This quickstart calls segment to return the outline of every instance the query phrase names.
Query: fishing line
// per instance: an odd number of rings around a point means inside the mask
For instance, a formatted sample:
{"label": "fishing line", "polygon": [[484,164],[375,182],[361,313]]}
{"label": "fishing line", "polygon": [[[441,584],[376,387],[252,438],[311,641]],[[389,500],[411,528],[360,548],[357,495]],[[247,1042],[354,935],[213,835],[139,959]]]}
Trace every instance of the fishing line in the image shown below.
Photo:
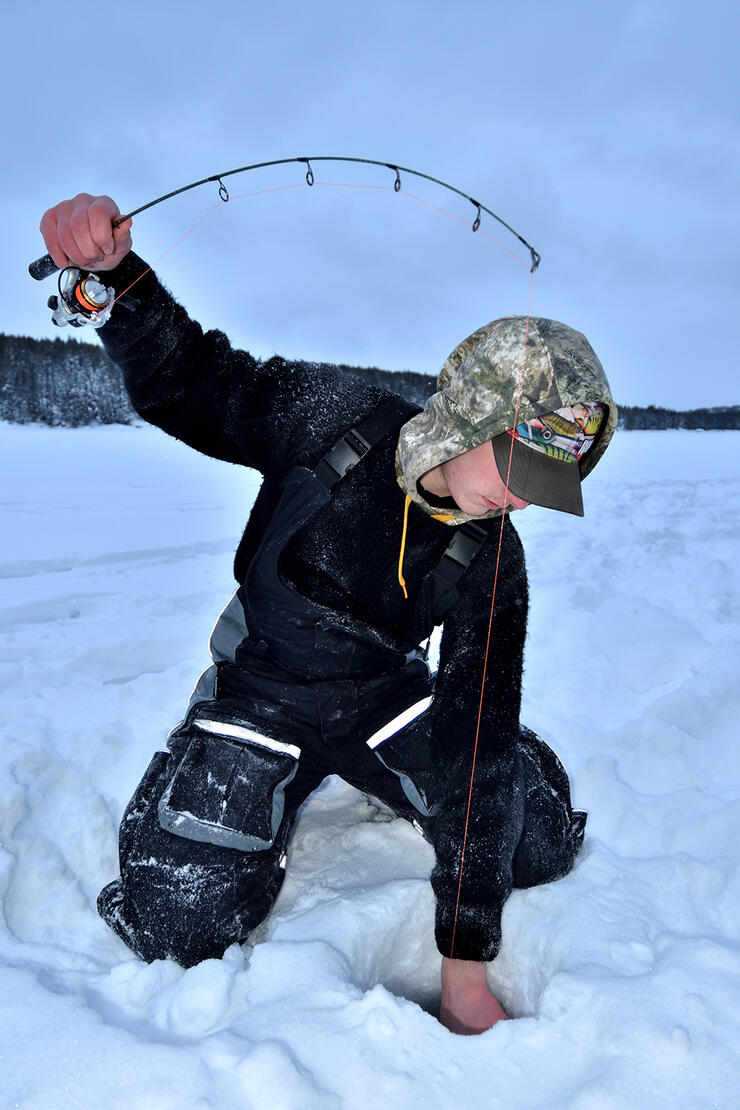
{"label": "fishing line", "polygon": [[[149,266],[139,275],[120,293],[116,297],[114,303],[123,297],[148,273],[156,266],[215,212],[231,199],[240,199],[300,188],[304,188],[306,184],[302,182],[283,186],[273,187],[239,195],[231,198],[220,195],[218,201],[168,248]],[[119,226],[132,216],[123,216],[114,221],[114,226]]]}
{"label": "fishing line", "polygon": [[[139,281],[165,258],[209,217],[216,211],[231,201],[246,199],[276,193],[311,187],[338,188],[377,191],[393,191],[401,194],[432,210],[466,226],[471,226],[462,217],[406,190],[392,185],[377,185],[365,183],[353,183],[309,180],[231,195],[221,183],[219,190],[219,200],[132,282],[116,296],[114,303],[125,297],[134,286]],[[529,263],[481,228],[477,216],[473,229],[519,263],[529,268]],[[129,214],[118,217],[113,223],[116,227],[155,204],[194,187],[193,184],[141,207]],[[41,269],[48,255],[29,266],[29,273],[34,267]],[[540,263],[540,256],[530,248],[536,256],[536,261],[530,269],[533,274]]]}
{"label": "fishing line", "polygon": [[[465,857],[468,838],[475,772],[476,768],[490,645],[492,633],[496,594],[505,523],[507,514],[502,512],[495,566],[481,684],[465,819],[454,916],[449,959],[453,960],[462,886]],[[533,296],[534,272],[532,272],[519,375],[515,405],[513,428],[518,425],[518,414],[523,384],[524,367]],[[440,1008],[440,1019],[447,1015],[447,1003],[450,987],[450,973],[445,979]],[[510,474],[513,452],[514,437],[511,435],[505,485],[504,505],[508,499]]]}
{"label": "fishing line", "polygon": [[[530,243],[509,224],[489,208],[467,193],[431,175],[384,161],[346,156],[311,156],[280,159],[252,164],[214,174],[171,191],[146,203],[119,217],[113,223],[114,228],[150,208],[176,196],[208,183],[218,183],[219,198],[226,203],[229,199],[229,193],[223,179],[235,175],[253,171],[262,168],[293,163],[300,163],[306,166],[305,183],[311,187],[316,183],[311,162],[335,162],[358,163],[384,167],[393,171],[395,175],[392,187],[394,192],[405,192],[402,186],[401,172],[430,181],[466,199],[477,210],[472,225],[473,232],[480,230],[482,213],[486,212],[520,241],[530,251],[531,273],[535,272],[541,262],[541,256]],[[29,265],[29,274],[40,281],[58,269],[50,255],[46,254]]]}

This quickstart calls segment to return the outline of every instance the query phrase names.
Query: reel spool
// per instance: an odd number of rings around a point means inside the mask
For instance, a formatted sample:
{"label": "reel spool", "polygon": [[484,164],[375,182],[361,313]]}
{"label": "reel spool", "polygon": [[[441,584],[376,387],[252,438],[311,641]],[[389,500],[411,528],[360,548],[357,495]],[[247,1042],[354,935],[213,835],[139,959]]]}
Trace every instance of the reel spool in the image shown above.
{"label": "reel spool", "polygon": [[110,315],[115,299],[115,289],[104,285],[98,275],[72,267],[67,267],[59,274],[58,289],[60,294],[49,297],[47,304],[52,311],[52,320],[56,326],[62,327],[68,324],[74,327],[89,326],[97,329],[104,325]]}

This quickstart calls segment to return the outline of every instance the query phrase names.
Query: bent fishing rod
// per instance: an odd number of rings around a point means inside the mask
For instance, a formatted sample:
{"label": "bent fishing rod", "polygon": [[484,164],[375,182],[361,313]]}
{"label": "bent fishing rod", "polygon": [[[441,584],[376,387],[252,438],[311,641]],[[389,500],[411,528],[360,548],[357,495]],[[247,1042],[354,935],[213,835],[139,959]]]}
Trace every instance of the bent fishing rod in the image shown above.
{"label": "bent fishing rod", "polygon": [[[476,213],[471,226],[475,233],[481,226],[482,212],[488,214],[513,235],[530,253],[531,263],[530,272],[534,273],[540,264],[541,256],[530,243],[504,220],[489,208],[465,192],[433,176],[393,163],[370,159],[344,156],[315,156],[286,158],[257,163],[214,174],[178,188],[146,203],[113,221],[114,228],[144,211],[183,193],[209,183],[219,183],[219,198],[224,202],[229,201],[229,192],[223,182],[224,178],[268,167],[293,163],[306,165],[306,184],[313,187],[315,180],[312,163],[325,162],[359,163],[384,167],[394,172],[393,190],[398,193],[402,191],[401,173],[408,174],[434,183],[462,197],[474,206]],[[28,271],[35,280],[42,280],[54,273],[59,269],[49,253],[29,264]]]}
{"label": "bent fishing rod", "polygon": [[[229,202],[229,193],[223,178],[277,165],[298,163],[306,166],[305,180],[308,187],[316,184],[311,162],[328,162],[358,163],[385,167],[395,174],[392,187],[396,193],[402,192],[401,173],[424,179],[460,196],[473,205],[476,211],[472,224],[473,233],[480,229],[483,212],[487,213],[515,237],[530,253],[530,273],[535,274],[542,257],[529,242],[493,211],[465,192],[433,176],[394,163],[362,158],[337,156],[287,158],[257,163],[214,174],[169,192],[115,219],[111,225],[115,228],[144,211],[176,196],[205,184],[217,182],[220,201]],[[104,323],[115,299],[114,290],[106,288],[96,275],[70,266],[60,272],[59,298],[50,297],[48,306],[54,309],[53,319],[56,324],[74,323],[77,327],[86,322],[98,327]],[[459,873],[450,958],[454,957],[455,940],[473,791],[481,713],[479,708],[474,747]],[[494,612],[505,515],[502,514],[497,553],[481,687],[480,707],[483,703],[483,692],[487,676],[488,658]],[[60,270],[47,253],[29,265],[29,274],[38,281]],[[523,349],[520,367],[517,400],[517,412],[522,388],[525,354]],[[442,999],[442,1012],[447,1011],[446,987]],[[530,285],[530,305],[527,316],[527,327],[531,308],[531,289]],[[124,300],[127,290],[118,299]],[[507,471],[506,488],[508,493],[508,475]]]}

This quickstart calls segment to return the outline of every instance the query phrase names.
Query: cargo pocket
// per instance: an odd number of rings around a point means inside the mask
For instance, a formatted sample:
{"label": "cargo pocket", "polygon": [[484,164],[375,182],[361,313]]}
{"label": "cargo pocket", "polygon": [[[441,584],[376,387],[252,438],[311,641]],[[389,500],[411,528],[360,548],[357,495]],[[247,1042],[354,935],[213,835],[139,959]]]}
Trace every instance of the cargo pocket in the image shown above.
{"label": "cargo pocket", "polygon": [[159,803],[159,820],[163,829],[185,838],[243,851],[254,851],[268,849],[274,844],[284,813],[286,787],[296,774],[300,752],[297,746],[270,738],[244,724],[195,716],[188,727],[191,737],[175,773]]}
{"label": "cargo pocket", "polygon": [[415,703],[370,736],[366,741],[367,746],[384,767],[398,778],[404,794],[417,811],[425,817],[432,816],[432,808],[426,783],[432,781],[432,771],[428,740],[422,719],[434,699],[430,696]]}

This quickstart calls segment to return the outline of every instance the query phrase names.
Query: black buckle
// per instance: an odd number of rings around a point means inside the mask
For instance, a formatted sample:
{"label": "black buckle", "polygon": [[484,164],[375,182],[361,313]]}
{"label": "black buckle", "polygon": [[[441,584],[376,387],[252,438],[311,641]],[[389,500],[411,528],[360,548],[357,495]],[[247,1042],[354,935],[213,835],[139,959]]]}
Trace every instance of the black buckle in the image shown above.
{"label": "black buckle", "polygon": [[478,551],[487,534],[487,530],[472,522],[468,522],[458,527],[452,540],[445,552],[443,558],[449,558],[465,570]]}
{"label": "black buckle", "polygon": [[328,464],[340,479],[360,461],[370,449],[371,445],[354,429],[350,429],[334,446],[322,461]]}

